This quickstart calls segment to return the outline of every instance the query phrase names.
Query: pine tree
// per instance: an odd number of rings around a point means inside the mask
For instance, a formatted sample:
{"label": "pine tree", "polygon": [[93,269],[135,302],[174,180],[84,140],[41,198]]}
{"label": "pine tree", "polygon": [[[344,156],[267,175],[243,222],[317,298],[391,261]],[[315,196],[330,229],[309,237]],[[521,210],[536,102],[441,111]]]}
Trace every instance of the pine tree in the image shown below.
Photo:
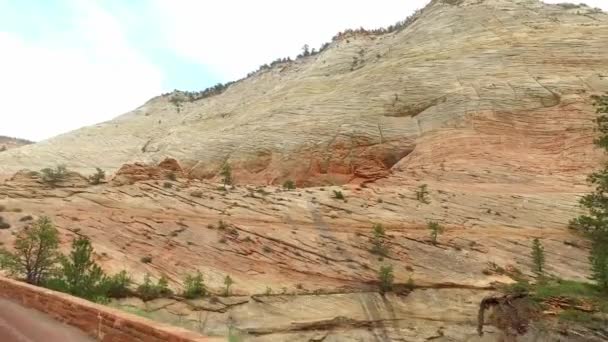
{"label": "pine tree", "polygon": [[[574,219],[570,222],[570,226],[586,234],[590,239],[592,243],[589,259],[591,264],[592,277],[596,282],[604,291],[608,291],[608,165],[604,165],[602,169],[591,174],[588,178],[588,182],[596,187],[593,192],[582,197],[579,203],[588,210],[588,215],[582,215]],[[604,149],[608,154],[608,96],[602,96],[600,97],[594,97],[598,115],[596,119],[597,128],[600,134],[599,138],[595,140],[595,144],[599,147]]]}
{"label": "pine tree", "polygon": [[93,248],[90,241],[84,237],[80,237],[72,242],[72,249],[68,257],[61,257],[61,266],[60,277],[56,279],[49,285],[53,288],[60,291],[69,293],[79,297],[91,300],[95,300],[106,295],[106,289],[104,288],[106,283],[106,277],[102,269],[96,263],[93,259]]}
{"label": "pine tree", "polygon": [[533,267],[532,271],[541,279],[544,275],[544,266],[545,262],[544,249],[541,242],[538,238],[534,238],[532,246],[532,251]]}

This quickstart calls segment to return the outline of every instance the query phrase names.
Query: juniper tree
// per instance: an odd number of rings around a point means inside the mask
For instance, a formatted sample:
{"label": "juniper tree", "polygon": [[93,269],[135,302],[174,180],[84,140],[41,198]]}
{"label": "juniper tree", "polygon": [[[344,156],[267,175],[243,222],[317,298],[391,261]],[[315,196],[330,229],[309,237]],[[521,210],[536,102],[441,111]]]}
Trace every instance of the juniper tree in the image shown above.
{"label": "juniper tree", "polygon": [[[589,175],[588,180],[595,188],[592,192],[584,196],[580,200],[580,204],[589,212],[574,219],[570,223],[571,228],[577,229],[587,235],[591,241],[591,247],[589,259],[591,264],[592,277],[596,282],[604,291],[608,291],[608,164],[604,164],[603,168]],[[599,132],[599,136],[594,143],[608,153],[608,96],[595,96],[594,98],[598,115],[595,121]]]}

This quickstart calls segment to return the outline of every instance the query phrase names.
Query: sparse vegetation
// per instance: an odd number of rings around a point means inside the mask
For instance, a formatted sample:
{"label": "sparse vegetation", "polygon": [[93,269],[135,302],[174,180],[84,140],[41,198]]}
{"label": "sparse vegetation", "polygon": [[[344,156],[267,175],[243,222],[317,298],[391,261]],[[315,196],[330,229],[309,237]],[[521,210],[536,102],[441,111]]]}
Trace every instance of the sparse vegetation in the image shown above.
{"label": "sparse vegetation", "polygon": [[379,286],[380,293],[383,294],[392,290],[393,286],[394,278],[393,269],[392,265],[385,265],[380,268],[378,272]]}
{"label": "sparse vegetation", "polygon": [[128,287],[132,284],[132,279],[125,270],[124,270],[108,278],[107,279],[105,284],[106,292],[107,296],[111,298],[123,298],[129,296],[131,292]]}
{"label": "sparse vegetation", "polygon": [[33,220],[33,217],[31,215],[27,215],[22,217],[18,220],[21,222],[25,222]]}
{"label": "sparse vegetation", "polygon": [[143,263],[151,263],[152,261],[152,257],[150,256],[145,256],[140,259],[140,261]]}
{"label": "sparse vegetation", "polygon": [[223,187],[225,190],[227,185],[232,185],[233,181],[232,170],[230,165],[226,163],[227,164],[224,164],[220,172],[220,175],[222,178]]}
{"label": "sparse vegetation", "polygon": [[340,190],[333,190],[333,198],[341,200],[345,200],[345,198],[343,194]]}
{"label": "sparse vegetation", "polygon": [[437,244],[437,240],[438,236],[444,232],[444,227],[437,222],[433,221],[429,222],[428,222],[427,226],[430,231],[431,243],[432,241],[433,245]]}
{"label": "sparse vegetation", "polygon": [[137,293],[140,298],[145,301],[153,300],[154,299],[168,296],[172,294],[171,290],[168,287],[168,281],[165,276],[161,276],[157,283],[152,282],[150,274],[149,273],[144,276],[144,280],[142,284],[137,287]]}
{"label": "sparse vegetation", "polygon": [[182,108],[182,102],[184,102],[186,100],[180,96],[174,95],[170,97],[169,101],[171,104],[175,106],[177,113],[180,113]]}
{"label": "sparse vegetation", "polygon": [[171,172],[166,175],[167,179],[171,180],[172,181],[177,181],[177,176],[175,172]]}
{"label": "sparse vegetation", "polygon": [[373,230],[372,245],[371,252],[383,257],[388,255],[388,249],[385,243],[385,231],[384,227],[380,224],[373,224]]}
{"label": "sparse vegetation", "polygon": [[416,199],[420,202],[425,204],[429,204],[430,203],[428,188],[427,184],[421,184],[416,191]]}
{"label": "sparse vegetation", "polygon": [[3,217],[1,215],[0,217],[0,229],[8,229],[12,226],[9,223],[5,222]]}
{"label": "sparse vegetation", "polygon": [[230,296],[231,293],[230,288],[234,283],[233,279],[228,275],[226,275],[224,279],[225,288],[224,295],[226,296]]}
{"label": "sparse vegetation", "polygon": [[224,220],[219,220],[218,223],[218,229],[223,230],[224,230],[228,228],[228,224],[223,221]]}
{"label": "sparse vegetation", "polygon": [[533,272],[540,278],[544,278],[544,266],[545,262],[544,249],[541,242],[538,238],[534,238],[532,245],[532,250]]}
{"label": "sparse vegetation", "polygon": [[55,185],[60,182],[66,179],[68,174],[68,171],[65,165],[59,165],[54,168],[56,169],[49,168],[45,168],[40,170],[41,178],[43,182],[51,185]]}
{"label": "sparse vegetation", "polygon": [[173,184],[172,186],[172,183],[168,182],[164,182],[163,184],[163,188],[167,189],[172,188]]}
{"label": "sparse vegetation", "polygon": [[292,190],[296,189],[295,183],[291,180],[286,180],[283,184],[283,188],[287,190]]}
{"label": "sparse vegetation", "polygon": [[192,299],[202,297],[206,295],[206,288],[203,281],[203,277],[202,273],[197,271],[196,275],[187,275],[184,281],[184,290],[183,295],[185,298]]}
{"label": "sparse vegetation", "polygon": [[59,241],[58,232],[48,217],[41,217],[32,227],[22,230],[17,236],[14,245],[15,252],[12,253],[5,250],[0,250],[0,265],[4,268],[8,270],[10,274],[19,277],[24,277],[26,282],[35,285],[40,285],[46,281],[53,271],[55,266],[59,259],[58,247]]}
{"label": "sparse vegetation", "polygon": [[96,172],[88,178],[90,183],[94,185],[98,185],[99,184],[104,180],[105,180],[105,171],[97,167],[96,170]]}
{"label": "sparse vegetation", "polygon": [[190,194],[192,197],[201,198],[203,197],[203,192],[201,191],[194,191]]}
{"label": "sparse vegetation", "polygon": [[[608,177],[608,165],[604,165],[604,168],[591,174],[588,178],[588,182],[596,187],[593,192],[584,196],[580,199],[580,204],[589,211],[587,215],[582,215],[570,222],[570,227],[579,231],[586,235],[591,241],[590,261],[592,269],[592,279],[606,292],[608,292]],[[601,135],[594,141],[597,146],[604,149],[605,153],[608,152],[608,95],[594,98],[598,115],[596,119],[597,129]]]}

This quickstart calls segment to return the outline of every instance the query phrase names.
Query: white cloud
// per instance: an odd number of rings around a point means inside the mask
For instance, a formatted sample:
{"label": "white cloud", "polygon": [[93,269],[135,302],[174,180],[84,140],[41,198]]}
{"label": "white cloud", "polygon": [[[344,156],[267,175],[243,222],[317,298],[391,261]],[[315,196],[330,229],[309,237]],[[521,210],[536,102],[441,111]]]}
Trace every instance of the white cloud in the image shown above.
{"label": "white cloud", "polygon": [[369,28],[383,27],[404,19],[417,9],[425,6],[430,0],[380,0],[372,1],[334,0],[311,0],[304,2],[291,2],[276,0],[255,1],[229,0],[211,2],[192,0],[156,0],[155,7],[165,20],[159,24],[165,35],[164,39],[182,56],[209,66],[226,81],[242,77],[262,64],[268,63],[277,58],[297,55],[304,44],[317,48],[323,43],[329,41],[334,34],[348,28],[364,27]]}
{"label": "white cloud", "polygon": [[76,19],[75,26],[81,39],[65,46],[64,42],[40,42],[25,41],[14,33],[0,32],[0,92],[3,96],[1,117],[0,134],[38,140],[48,138],[60,133],[109,119],[134,108],[162,91],[161,84],[162,74],[142,56],[130,48],[117,22],[108,14],[91,2],[72,1]]}

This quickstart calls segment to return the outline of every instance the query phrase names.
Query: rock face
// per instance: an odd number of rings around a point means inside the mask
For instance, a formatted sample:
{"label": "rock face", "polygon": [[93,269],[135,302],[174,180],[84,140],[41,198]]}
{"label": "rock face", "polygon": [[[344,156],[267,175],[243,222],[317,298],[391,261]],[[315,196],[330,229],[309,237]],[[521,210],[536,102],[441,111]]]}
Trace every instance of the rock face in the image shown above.
{"label": "rock face", "polygon": [[591,147],[593,114],[588,99],[590,94],[608,90],[608,15],[588,7],[567,8],[531,0],[435,0],[405,29],[385,35],[359,34],[343,36],[320,54],[276,66],[230,86],[223,94],[175,106],[171,101],[172,95],[155,98],[139,108],[114,120],[78,130],[25,148],[0,155],[0,173],[12,173],[24,167],[37,169],[63,163],[79,172],[90,173],[98,166],[112,173],[125,163],[158,162],[166,157],[176,158],[187,171],[198,177],[214,177],[224,162],[231,164],[237,182],[266,184],[294,180],[298,185],[331,184],[372,180],[389,175],[395,168],[413,170],[447,168],[488,169],[492,174],[510,172],[514,169],[534,175],[538,173],[576,173],[595,164]]}
{"label": "rock face", "polygon": [[[585,188],[571,184],[570,193],[515,186],[495,186],[450,182],[428,182],[428,204],[417,200],[418,179],[396,179],[401,185],[380,185],[317,187],[288,191],[270,186],[238,186],[224,191],[218,183],[185,178],[159,179],[153,171],[147,180],[140,178],[125,182],[109,182],[93,186],[64,182],[53,188],[42,184],[35,174],[22,172],[0,185],[0,216],[11,228],[0,231],[0,242],[10,247],[17,232],[29,225],[33,216],[49,215],[57,225],[65,253],[74,237],[85,235],[92,240],[98,260],[109,273],[127,269],[138,284],[146,273],[167,276],[172,287],[179,293],[186,275],[201,271],[209,291],[216,296],[225,292],[224,277],[228,274],[234,281],[230,296],[186,302],[166,298],[146,303],[132,299],[114,303],[117,307],[212,336],[226,336],[231,326],[247,336],[247,341],[390,341],[404,339],[414,341],[495,341],[501,333],[489,325],[484,328],[485,337],[477,337],[477,308],[482,298],[496,291],[496,284],[513,282],[509,274],[531,275],[530,247],[533,237],[541,237],[547,253],[547,272],[568,279],[584,280],[588,274],[587,241],[565,229],[567,221],[577,213],[576,198]],[[394,266],[395,292],[382,297],[378,293],[378,268],[389,264]],[[373,223],[382,223],[387,231],[387,256],[382,259],[373,253]],[[440,222],[447,229],[433,245],[426,225],[429,220]],[[162,170],[161,166],[138,165],[137,170]],[[334,199],[334,191],[341,191],[345,200]],[[541,335],[541,340],[558,341],[561,337],[551,338]]]}

